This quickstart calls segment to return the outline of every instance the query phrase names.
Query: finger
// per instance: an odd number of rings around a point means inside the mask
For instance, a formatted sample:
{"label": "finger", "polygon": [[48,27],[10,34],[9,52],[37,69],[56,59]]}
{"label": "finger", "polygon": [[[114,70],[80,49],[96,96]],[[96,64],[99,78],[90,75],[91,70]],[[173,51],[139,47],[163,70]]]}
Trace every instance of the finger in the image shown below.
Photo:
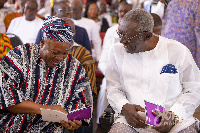
{"label": "finger", "polygon": [[77,129],[81,126],[77,125],[75,122],[68,120],[70,121],[68,121],[71,126],[76,129]]}
{"label": "finger", "polygon": [[73,130],[73,126],[72,126],[68,123],[67,122],[62,120],[62,121],[59,122],[63,125],[62,126],[70,130]]}
{"label": "finger", "polygon": [[77,125],[81,126],[82,125],[82,121],[77,120],[73,120],[73,123],[74,121]]}
{"label": "finger", "polygon": [[146,110],[139,105],[136,106],[136,111],[146,112],[144,111]]}
{"label": "finger", "polygon": [[140,119],[134,118],[136,117],[131,117],[130,122],[134,127],[139,128],[144,128],[148,126],[145,122],[147,122]]}
{"label": "finger", "polygon": [[145,118],[141,116],[137,113],[137,112],[133,114],[134,116],[138,121],[142,121],[144,124],[146,121],[146,119]]}

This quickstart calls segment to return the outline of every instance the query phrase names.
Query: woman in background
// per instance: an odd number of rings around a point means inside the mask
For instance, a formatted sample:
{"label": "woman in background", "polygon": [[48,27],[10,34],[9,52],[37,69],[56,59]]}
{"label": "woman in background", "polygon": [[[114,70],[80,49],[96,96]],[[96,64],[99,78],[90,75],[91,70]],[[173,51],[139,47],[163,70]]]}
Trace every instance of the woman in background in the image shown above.
{"label": "woman in background", "polygon": [[109,25],[106,19],[104,18],[100,19],[98,18],[98,14],[99,10],[96,3],[94,2],[89,2],[86,6],[85,15],[84,17],[94,20],[99,26],[99,31],[102,32],[106,32],[109,27]]}

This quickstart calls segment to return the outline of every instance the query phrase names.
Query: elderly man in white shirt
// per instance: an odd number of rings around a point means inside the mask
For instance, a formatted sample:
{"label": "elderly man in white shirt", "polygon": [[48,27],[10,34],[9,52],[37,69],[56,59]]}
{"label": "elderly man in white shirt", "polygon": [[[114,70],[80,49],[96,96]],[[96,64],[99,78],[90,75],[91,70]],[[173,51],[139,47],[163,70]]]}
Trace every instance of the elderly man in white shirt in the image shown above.
{"label": "elderly man in white shirt", "polygon": [[98,62],[100,58],[101,54],[101,43],[102,43],[99,32],[99,26],[95,23],[96,22],[90,19],[86,18],[85,18],[81,16],[83,4],[81,0],[73,0],[70,2],[70,6],[72,13],[72,19],[74,22],[74,24],[79,26],[85,28],[88,34],[90,40],[93,45],[94,48],[92,48],[92,55],[96,62]]}
{"label": "elderly man in white shirt", "polygon": [[12,20],[8,28],[7,33],[11,33],[16,35],[21,39],[24,44],[27,43],[35,43],[36,38],[39,31],[42,26],[43,22],[43,20],[35,16],[37,13],[37,9],[38,5],[36,1],[34,0],[28,0],[25,5],[24,13],[25,15],[21,17],[18,17]]}
{"label": "elderly man in white shirt", "polygon": [[[199,122],[193,118],[193,114],[196,108],[200,103],[200,72],[194,61],[189,49],[182,44],[174,40],[168,39],[161,36],[155,35],[152,33],[154,24],[152,16],[144,10],[140,9],[132,10],[125,14],[119,25],[118,33],[121,39],[120,42],[114,45],[109,53],[107,66],[105,74],[107,86],[106,89],[108,101],[112,107],[119,115],[114,124],[111,128],[110,133],[121,133],[150,132],[154,133],[159,132],[173,132],[179,133],[190,132],[197,133]],[[146,123],[145,112],[145,101],[159,105],[165,108],[165,112],[157,112],[154,110],[152,114],[161,118],[161,124],[154,126],[150,126]]]}

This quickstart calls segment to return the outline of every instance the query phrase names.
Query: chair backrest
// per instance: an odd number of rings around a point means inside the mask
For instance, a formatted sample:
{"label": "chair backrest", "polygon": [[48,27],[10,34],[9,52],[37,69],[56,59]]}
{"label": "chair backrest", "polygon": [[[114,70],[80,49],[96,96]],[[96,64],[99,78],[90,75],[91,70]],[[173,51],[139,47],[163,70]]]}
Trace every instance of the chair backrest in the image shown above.
{"label": "chair backrest", "polygon": [[10,41],[13,47],[14,48],[22,44],[23,44],[23,43],[20,38],[16,35],[11,33],[6,33],[6,34],[10,39]]}

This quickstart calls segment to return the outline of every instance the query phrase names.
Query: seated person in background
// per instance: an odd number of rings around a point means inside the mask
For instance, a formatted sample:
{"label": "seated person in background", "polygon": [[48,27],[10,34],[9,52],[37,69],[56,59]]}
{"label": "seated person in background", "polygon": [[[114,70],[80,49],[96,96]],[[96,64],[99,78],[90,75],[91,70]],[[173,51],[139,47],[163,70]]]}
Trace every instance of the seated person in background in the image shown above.
{"label": "seated person in background", "polygon": [[96,3],[94,2],[90,2],[86,5],[85,16],[83,17],[91,19],[95,21],[98,26],[99,24],[99,32],[106,32],[109,27],[108,21],[104,18],[100,19],[98,18],[98,14],[99,10]]}
{"label": "seated person in background", "polygon": [[[73,37],[73,40],[77,43],[83,46],[84,47],[92,54],[90,41],[86,30],[83,28],[76,25],[75,26],[76,33]],[[70,10],[69,3],[65,1],[61,1],[59,2],[55,2],[53,7],[52,8],[52,15],[60,18],[67,17],[67,18],[71,18],[71,14]],[[37,36],[35,44],[40,44],[40,41],[43,36],[43,32],[40,30]]]}
{"label": "seated person in background", "polygon": [[[108,57],[108,53],[111,47],[116,43],[120,41],[120,39],[116,32],[116,29],[117,31],[119,25],[117,24],[108,29],[106,33],[104,38],[102,51],[101,56],[101,57],[98,64],[98,69],[103,73],[101,74],[105,75],[105,70],[107,65]],[[106,85],[106,81],[105,77],[102,81],[101,88],[99,92],[97,106],[97,123],[99,123],[99,119],[100,117],[104,112],[104,111],[107,107],[109,103],[108,104],[107,98],[105,93]],[[122,2],[120,2],[118,9],[118,18],[119,18],[118,22],[120,22],[120,21],[126,13],[132,9],[131,5],[124,1]]]}
{"label": "seated person in background", "polygon": [[[29,43],[19,46],[10,51],[2,60],[0,63],[1,86],[0,91],[1,102],[0,111],[0,132],[6,131],[9,132],[57,132],[55,131],[63,132],[64,128],[71,130],[77,129],[82,125],[88,125],[90,120],[86,119],[82,121],[76,120],[70,121],[62,121],[59,123],[51,122],[42,120],[41,112],[40,108],[55,110],[60,111],[66,114],[79,109],[87,107],[93,107],[92,92],[90,82],[84,69],[78,60],[71,56],[68,52],[73,45],[72,37],[73,33],[69,24],[59,18],[49,16],[44,22],[42,29],[45,34],[41,41],[40,45]],[[52,29],[51,25],[55,25]]]}
{"label": "seated person in background", "polygon": [[98,62],[100,58],[101,54],[101,42],[102,42],[100,37],[98,25],[92,20],[84,17],[82,17],[82,10],[83,4],[81,0],[73,0],[71,1],[70,2],[70,6],[72,13],[72,19],[74,22],[74,24],[79,26],[85,28],[88,34],[89,38],[90,41],[93,47],[92,48],[92,55],[96,62]]}
{"label": "seated person in background", "polygon": [[161,35],[162,25],[162,21],[160,17],[158,17],[160,16],[154,13],[150,13],[152,16],[154,20],[154,24],[153,31],[154,34]]}
{"label": "seated person in background", "polygon": [[[107,67],[105,72],[106,84],[106,91],[108,100],[111,106],[114,110],[119,115],[111,128],[110,133],[128,133],[145,132],[149,133],[164,132],[183,133],[192,131],[193,133],[197,133],[199,122],[192,117],[196,108],[200,103],[200,72],[188,48],[182,44],[174,40],[168,39],[161,36],[157,36],[153,34],[153,24],[154,26],[153,18],[149,13],[141,9],[135,9],[137,10],[132,10],[125,14],[121,21],[120,21],[117,33],[121,39],[120,42],[114,45],[109,52]],[[157,113],[153,111],[154,115],[161,118],[161,123],[156,126],[149,126],[147,125],[145,116],[140,116],[141,112],[145,115],[145,104],[144,100],[164,107],[166,111]]]}
{"label": "seated person in background", "polygon": [[14,18],[23,16],[24,12],[24,10],[25,4],[27,0],[18,0],[19,6],[19,11],[17,12],[11,12],[6,15],[4,19],[4,22],[6,29],[7,30],[11,22]]}
{"label": "seated person in background", "polygon": [[24,12],[25,16],[19,17],[16,18],[12,20],[10,26],[8,28],[7,33],[11,33],[16,35],[21,39],[23,43],[35,43],[35,42],[37,35],[37,34],[43,23],[43,20],[35,16],[37,12],[38,3],[34,0],[28,0],[25,5]]}
{"label": "seated person in background", "polygon": [[10,9],[6,7],[4,7],[4,5],[6,1],[7,0],[0,0],[0,32],[2,33],[6,33],[6,31],[5,24],[3,22],[5,17],[10,11]]}
{"label": "seated person in background", "polygon": [[153,0],[151,4],[151,13],[154,13],[160,16],[160,17],[162,20],[165,13],[165,9],[166,11],[167,7],[171,0]]}
{"label": "seated person in background", "polygon": [[[23,16],[24,12],[25,4],[27,1],[28,0],[18,0],[19,5],[19,9],[18,12],[11,12],[6,15],[4,19],[4,22],[6,29],[7,30],[12,20],[15,18]],[[36,14],[36,16],[44,20],[44,17],[40,16],[42,15]]]}
{"label": "seated person in background", "polygon": [[109,27],[113,26],[112,25],[112,16],[111,15],[107,13],[106,8],[107,10],[107,4],[105,0],[98,0],[96,4],[97,4],[99,11],[99,16],[98,16],[100,19],[105,18],[109,24]]}
{"label": "seated person in background", "polygon": [[[79,60],[81,64],[82,64],[85,69],[89,79],[90,79],[91,85],[93,92],[97,95],[96,81],[95,70],[95,62],[93,58],[92,57],[91,53],[84,47],[80,45],[75,42],[74,41],[72,49],[70,49],[69,54],[70,52],[72,56],[73,56],[78,60]],[[76,33],[75,26],[72,20],[71,20],[67,18],[61,18],[65,21],[71,25],[72,31],[74,34],[75,35]]]}
{"label": "seated person in background", "polygon": [[[77,59],[78,59],[83,66],[84,67],[89,79],[90,79],[91,86],[94,94],[97,95],[96,81],[95,68],[95,62],[90,53],[86,48],[80,45],[75,42],[74,43],[72,49],[68,52]],[[92,117],[90,124],[90,126],[86,127],[81,127],[78,129],[74,130],[74,133],[93,133],[93,119]],[[73,21],[67,18],[61,18],[65,21],[71,25],[73,33],[75,34],[76,33],[75,28]],[[66,133],[68,133],[67,131]]]}
{"label": "seated person in background", "polygon": [[13,48],[12,46],[9,38],[6,34],[0,33],[0,62],[4,56]]}

